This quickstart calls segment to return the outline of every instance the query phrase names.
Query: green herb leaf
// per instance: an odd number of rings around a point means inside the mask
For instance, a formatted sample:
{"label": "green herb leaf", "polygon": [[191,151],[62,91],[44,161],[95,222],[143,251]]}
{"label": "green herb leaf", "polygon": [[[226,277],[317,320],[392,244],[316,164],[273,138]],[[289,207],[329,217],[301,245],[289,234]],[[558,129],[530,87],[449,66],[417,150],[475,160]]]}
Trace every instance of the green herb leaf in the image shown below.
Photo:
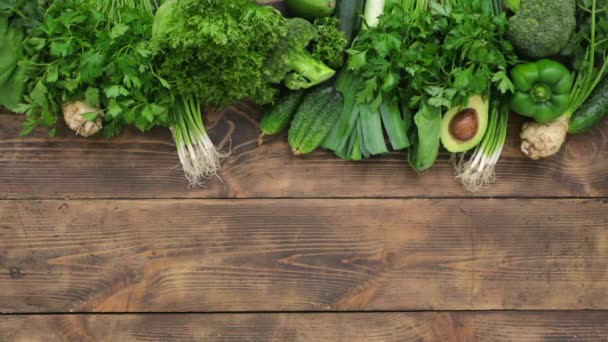
{"label": "green herb leaf", "polygon": [[129,26],[123,23],[118,23],[120,24],[116,24],[111,30],[110,33],[110,37],[112,40],[116,40],[118,38],[122,36],[129,31]]}
{"label": "green herb leaf", "polygon": [[106,96],[106,97],[111,98],[117,98],[117,97],[129,95],[129,91],[125,88],[123,86],[117,85],[113,85],[103,90]]}
{"label": "green herb leaf", "polygon": [[30,94],[30,97],[33,103],[34,104],[45,108],[48,102],[47,99],[48,89],[41,80],[40,82],[39,80],[34,88]]}
{"label": "green herb leaf", "polygon": [[82,113],[81,116],[85,118],[88,121],[92,122],[96,122],[99,117],[100,113],[98,112],[89,112],[85,113]]}
{"label": "green herb leaf", "polygon": [[110,99],[109,105],[107,111],[107,113],[111,116],[115,118],[122,114],[123,110],[122,106],[116,100],[112,99],[111,101]]}
{"label": "green herb leaf", "polygon": [[48,66],[47,71],[46,78],[46,82],[51,83],[53,83],[57,81],[59,76],[59,70],[57,65],[56,64],[52,64]]}
{"label": "green herb leaf", "polygon": [[97,108],[101,107],[100,99],[99,94],[99,90],[96,88],[90,87],[86,89],[85,96],[85,101],[90,105],[93,107]]}

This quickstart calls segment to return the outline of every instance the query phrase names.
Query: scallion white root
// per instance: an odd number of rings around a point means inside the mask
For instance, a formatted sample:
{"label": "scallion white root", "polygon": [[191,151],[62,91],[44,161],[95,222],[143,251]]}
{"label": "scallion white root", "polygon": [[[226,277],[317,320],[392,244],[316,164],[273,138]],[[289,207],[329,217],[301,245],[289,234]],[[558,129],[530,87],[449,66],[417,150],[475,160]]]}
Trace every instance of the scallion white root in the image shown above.
{"label": "scallion white root", "polygon": [[216,149],[216,148],[206,132],[202,118],[201,105],[199,100],[192,98],[182,98],[177,100],[171,131],[175,142],[179,158],[181,164],[185,175],[191,186],[196,187],[204,184],[206,180],[217,175],[220,168],[221,160],[228,155]]}
{"label": "scallion white root", "polygon": [[490,113],[488,129],[481,143],[470,156],[465,153],[458,155],[454,154],[452,157],[452,162],[456,171],[456,177],[463,185],[466,190],[473,192],[477,192],[485,190],[496,180],[495,168],[503,150],[506,141],[509,110],[505,105],[499,108],[494,108]]}

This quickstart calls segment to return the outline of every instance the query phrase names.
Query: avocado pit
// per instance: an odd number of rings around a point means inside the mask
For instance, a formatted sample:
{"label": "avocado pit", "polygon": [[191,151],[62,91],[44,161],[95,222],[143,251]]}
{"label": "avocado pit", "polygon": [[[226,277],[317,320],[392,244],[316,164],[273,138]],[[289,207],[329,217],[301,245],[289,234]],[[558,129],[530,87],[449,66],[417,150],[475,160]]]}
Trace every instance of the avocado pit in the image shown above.
{"label": "avocado pit", "polygon": [[460,141],[467,141],[474,138],[478,132],[479,126],[479,122],[477,112],[474,108],[467,108],[460,111],[453,117],[449,127],[450,134],[456,139]]}

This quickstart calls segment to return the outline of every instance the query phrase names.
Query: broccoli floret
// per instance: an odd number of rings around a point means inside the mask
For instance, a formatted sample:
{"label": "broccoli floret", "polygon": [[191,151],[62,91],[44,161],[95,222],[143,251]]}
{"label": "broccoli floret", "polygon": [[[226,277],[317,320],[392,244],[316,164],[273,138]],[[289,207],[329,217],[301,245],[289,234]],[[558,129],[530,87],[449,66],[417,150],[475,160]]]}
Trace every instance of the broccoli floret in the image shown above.
{"label": "broccoli floret", "polygon": [[519,53],[524,57],[535,59],[551,56],[557,54],[565,47],[574,31],[576,26],[576,0],[521,0],[520,4],[520,8],[516,15],[509,19],[509,27],[507,36]]}
{"label": "broccoli floret", "polygon": [[344,33],[338,29],[339,19],[332,17],[327,17],[325,18],[320,18],[315,20],[314,25],[317,27],[318,33],[317,37],[313,40],[312,47],[312,56],[321,60],[333,69],[337,69],[342,67],[344,62],[344,51],[348,42]]}
{"label": "broccoli floret", "polygon": [[269,82],[274,83],[279,83],[285,80],[285,85],[290,89],[294,90],[310,88],[327,80],[334,76],[335,71],[329,67],[320,60],[312,56],[308,49],[312,41],[318,37],[318,32],[314,25],[304,19],[298,18],[287,19],[287,35],[277,45],[270,57],[266,63],[266,72]]}

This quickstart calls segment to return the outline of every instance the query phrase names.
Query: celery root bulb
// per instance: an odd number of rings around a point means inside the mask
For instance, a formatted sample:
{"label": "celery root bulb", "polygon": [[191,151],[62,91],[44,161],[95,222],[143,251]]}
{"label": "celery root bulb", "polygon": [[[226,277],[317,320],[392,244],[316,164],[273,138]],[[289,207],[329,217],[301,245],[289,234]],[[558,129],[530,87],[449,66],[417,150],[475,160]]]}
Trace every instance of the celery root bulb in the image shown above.
{"label": "celery root bulb", "polygon": [[565,115],[549,123],[528,122],[523,125],[520,136],[522,141],[521,146],[521,151],[532,160],[536,160],[554,155],[560,150],[566,139],[569,125],[569,120],[568,115]]}
{"label": "celery root bulb", "polygon": [[[76,101],[63,104],[63,110],[64,120],[70,129],[76,132],[76,134],[85,137],[89,137],[94,135],[100,131],[103,128],[102,121],[104,114],[101,110],[93,107],[82,101]],[[83,115],[90,113],[98,113],[97,118],[92,122]]]}

